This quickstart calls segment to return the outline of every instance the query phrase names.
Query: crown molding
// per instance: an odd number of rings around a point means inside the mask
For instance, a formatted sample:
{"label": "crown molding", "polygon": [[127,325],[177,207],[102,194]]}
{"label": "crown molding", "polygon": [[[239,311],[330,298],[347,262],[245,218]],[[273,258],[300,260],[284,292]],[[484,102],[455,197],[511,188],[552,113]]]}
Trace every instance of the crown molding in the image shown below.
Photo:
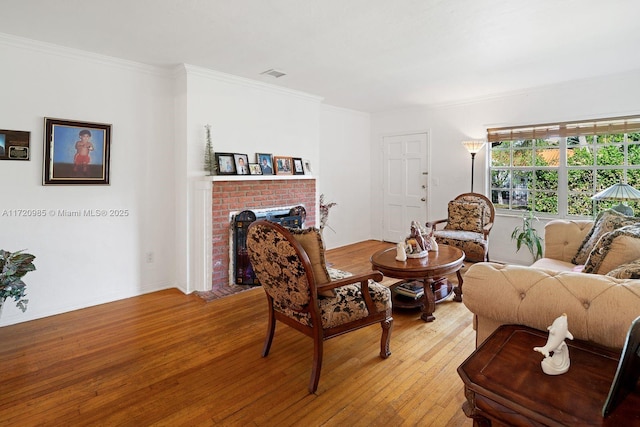
{"label": "crown molding", "polygon": [[161,77],[170,77],[172,73],[170,69],[118,58],[54,44],[21,37],[4,33],[0,33],[0,44],[22,50],[28,50],[40,54],[52,55],[73,60],[90,61],[94,63],[153,75]]}

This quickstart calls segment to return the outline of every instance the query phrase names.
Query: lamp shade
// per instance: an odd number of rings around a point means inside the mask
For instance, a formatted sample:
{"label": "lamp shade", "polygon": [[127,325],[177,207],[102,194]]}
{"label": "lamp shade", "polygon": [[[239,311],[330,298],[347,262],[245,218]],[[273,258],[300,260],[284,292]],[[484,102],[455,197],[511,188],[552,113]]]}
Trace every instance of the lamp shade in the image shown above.
{"label": "lamp shade", "polygon": [[605,189],[591,197],[594,200],[640,200],[640,191],[629,185],[621,182],[613,185]]}
{"label": "lamp shade", "polygon": [[466,141],[462,141],[462,143],[471,154],[475,154],[479,152],[483,147],[486,141],[482,140],[468,140]]}

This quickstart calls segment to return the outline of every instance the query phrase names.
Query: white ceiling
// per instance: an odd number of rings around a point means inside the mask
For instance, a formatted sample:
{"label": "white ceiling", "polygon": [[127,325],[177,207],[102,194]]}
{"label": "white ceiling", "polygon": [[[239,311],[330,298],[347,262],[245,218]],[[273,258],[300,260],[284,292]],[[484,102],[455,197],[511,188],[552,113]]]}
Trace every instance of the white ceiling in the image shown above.
{"label": "white ceiling", "polygon": [[[323,96],[328,104],[370,112],[420,105],[430,105],[466,100],[556,83],[619,73],[640,68],[640,25],[640,0],[407,0],[0,0],[0,32],[148,64],[171,67],[185,63]],[[277,79],[259,73],[272,68],[284,71],[288,75]]]}

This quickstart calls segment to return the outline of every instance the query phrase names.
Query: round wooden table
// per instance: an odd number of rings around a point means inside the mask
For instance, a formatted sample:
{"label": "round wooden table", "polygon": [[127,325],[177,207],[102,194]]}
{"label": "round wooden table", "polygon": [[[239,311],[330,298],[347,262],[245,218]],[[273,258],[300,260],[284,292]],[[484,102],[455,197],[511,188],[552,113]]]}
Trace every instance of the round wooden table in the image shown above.
{"label": "round wooden table", "polygon": [[394,291],[394,306],[407,307],[420,307],[422,312],[421,319],[427,322],[435,320],[434,312],[436,302],[449,296],[452,290],[452,286],[446,279],[440,280],[447,274],[457,273],[458,286],[453,289],[455,301],[462,301],[462,285],[463,281],[460,272],[465,256],[462,250],[448,245],[440,244],[438,252],[428,252],[428,256],[421,258],[409,258],[405,261],[396,261],[396,247],[379,251],[371,256],[370,261],[374,270],[378,270],[386,276],[403,280],[391,286],[392,290],[397,286],[407,281],[416,280],[422,281],[424,290],[424,296],[414,301],[409,302],[400,300]]}

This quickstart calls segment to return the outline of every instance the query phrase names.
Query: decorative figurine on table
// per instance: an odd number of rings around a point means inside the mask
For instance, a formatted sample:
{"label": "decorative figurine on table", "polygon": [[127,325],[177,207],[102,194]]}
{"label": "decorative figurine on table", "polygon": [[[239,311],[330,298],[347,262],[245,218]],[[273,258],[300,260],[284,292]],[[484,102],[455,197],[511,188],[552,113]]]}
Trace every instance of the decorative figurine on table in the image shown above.
{"label": "decorative figurine on table", "polygon": [[405,244],[401,242],[397,243],[397,254],[395,259],[398,261],[402,261],[400,262],[406,261],[407,257],[406,251]]}
{"label": "decorative figurine on table", "polygon": [[[570,363],[568,347],[564,340],[567,338],[573,340],[573,336],[568,330],[567,314],[563,313],[562,315],[554,320],[551,326],[548,327],[549,335],[547,342],[544,347],[534,347],[535,351],[542,353],[545,357],[541,363],[542,371],[549,375],[557,375],[565,373],[569,370]],[[552,351],[553,355],[549,356]]]}
{"label": "decorative figurine on table", "polygon": [[406,254],[408,258],[419,258],[426,257],[430,248],[430,242],[425,238],[421,229],[419,225],[416,221],[412,221],[410,235],[405,240],[405,248]]}
{"label": "decorative figurine on table", "polygon": [[426,225],[430,230],[428,234],[424,233],[425,234],[425,238],[428,242],[429,248],[428,250],[431,251],[438,252],[438,244],[436,240],[434,235],[435,227],[430,224],[432,223],[427,223]]}

